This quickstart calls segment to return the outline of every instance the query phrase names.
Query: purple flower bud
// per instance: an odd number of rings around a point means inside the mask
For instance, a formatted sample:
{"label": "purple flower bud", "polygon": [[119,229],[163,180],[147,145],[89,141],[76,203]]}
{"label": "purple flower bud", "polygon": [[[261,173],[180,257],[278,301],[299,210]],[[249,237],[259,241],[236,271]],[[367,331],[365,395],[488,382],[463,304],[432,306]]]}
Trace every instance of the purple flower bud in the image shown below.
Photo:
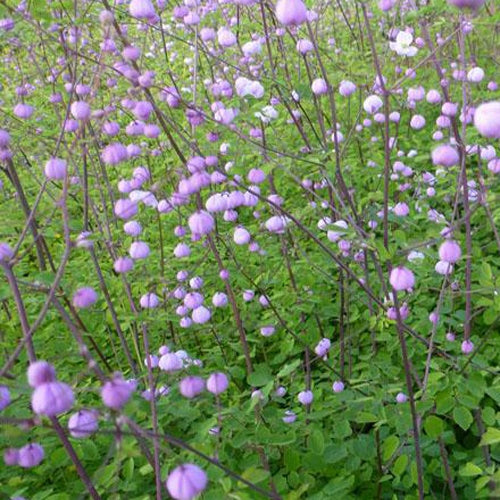
{"label": "purple flower bud", "polygon": [[176,500],[191,500],[201,493],[206,487],[208,480],[205,472],[199,467],[193,464],[186,463],[175,468],[168,476],[166,483],[167,489],[170,495]]}
{"label": "purple flower bud", "polygon": [[14,107],[13,111],[14,115],[21,119],[26,119],[30,118],[34,111],[34,109],[32,106],[25,104],[19,103]]}
{"label": "purple flower bud", "polygon": [[0,261],[7,261],[11,259],[14,255],[13,251],[9,245],[8,244],[4,242],[0,242]]}
{"label": "purple flower bud", "polygon": [[474,125],[481,135],[488,138],[499,139],[500,137],[500,101],[491,101],[480,105],[476,110],[474,114]]}
{"label": "purple flower bud", "polygon": [[7,466],[11,466],[18,465],[19,454],[19,450],[15,448],[7,448],[4,453],[3,456],[4,461]]}
{"label": "purple flower bud", "polygon": [[34,467],[40,464],[44,457],[44,451],[41,445],[35,443],[31,443],[23,447],[18,450],[18,459],[17,461],[18,465],[24,468],[29,468]]}
{"label": "purple flower bud", "polygon": [[125,220],[130,218],[136,215],[138,210],[137,204],[133,201],[129,199],[119,199],[115,204],[114,208],[114,212],[116,216],[120,218]]}
{"label": "purple flower bud", "polygon": [[127,403],[135,389],[134,385],[123,379],[122,374],[117,374],[110,380],[105,382],[101,389],[101,397],[104,404],[107,407],[115,410],[119,410]]}
{"label": "purple flower bud", "polygon": [[302,0],[279,0],[276,5],[276,9],[275,11],[276,17],[280,23],[286,26],[299,25],[307,21],[307,9]]}
{"label": "purple flower bud", "polygon": [[101,157],[104,163],[108,165],[114,166],[127,160],[129,156],[128,151],[126,147],[120,143],[114,143],[105,147],[101,154]]}
{"label": "purple flower bud", "polygon": [[127,257],[120,257],[115,260],[113,267],[116,273],[124,273],[128,272],[132,269],[134,264],[133,260]]}
{"label": "purple flower bud", "polygon": [[251,239],[251,236],[249,232],[243,227],[239,227],[234,230],[233,238],[234,242],[238,245],[244,245],[249,243]]}
{"label": "purple flower bud", "polygon": [[160,369],[169,373],[181,370],[183,366],[182,360],[174,353],[169,352],[164,354],[160,357],[158,365]]}
{"label": "purple flower bud", "polygon": [[298,399],[301,404],[305,405],[309,405],[313,402],[314,396],[312,391],[308,390],[304,391],[301,391],[298,395]]}
{"label": "purple flower bud", "polygon": [[9,389],[6,386],[0,385],[0,412],[4,409],[10,404],[11,400]]}
{"label": "purple flower bud", "polygon": [[212,298],[212,302],[215,307],[222,307],[226,306],[228,302],[228,298],[226,294],[222,292],[216,292]]}
{"label": "purple flower bud", "polygon": [[145,293],[140,299],[140,304],[143,309],[151,309],[156,308],[159,304],[159,300],[158,296],[154,293]]}
{"label": "purple flower bud", "polygon": [[390,283],[393,288],[397,291],[410,290],[414,287],[415,279],[412,271],[405,267],[400,266],[395,268],[391,271],[390,278]]}
{"label": "purple flower bud", "polygon": [[75,438],[86,438],[98,430],[98,413],[94,410],[87,410],[83,409],[75,413],[69,418],[68,425],[68,429],[71,435]]}
{"label": "purple flower bud", "polygon": [[404,393],[400,392],[396,395],[396,402],[400,404],[404,403],[406,402],[408,398],[407,397]]}
{"label": "purple flower bud", "polygon": [[91,113],[91,109],[89,104],[84,101],[76,101],[71,104],[70,109],[72,115],[74,119],[81,121],[87,121],[90,117]]}
{"label": "purple flower bud", "polygon": [[469,340],[464,340],[461,345],[461,349],[462,353],[467,355],[473,352],[474,348],[474,344]]}
{"label": "purple flower bud", "polygon": [[132,243],[129,250],[129,254],[131,258],[135,260],[144,259],[148,257],[150,253],[149,247],[147,243],[141,241],[137,241]]}
{"label": "purple flower bud", "polygon": [[297,416],[293,411],[289,410],[288,410],[284,412],[286,413],[285,414],[282,418],[282,421],[287,424],[290,424],[295,422],[297,418]]}
{"label": "purple flower bud", "polygon": [[43,384],[54,382],[56,379],[56,375],[54,367],[46,361],[37,361],[30,364],[27,371],[28,384],[32,387],[35,388]]}
{"label": "purple flower bud", "polygon": [[260,331],[261,335],[265,337],[269,337],[273,335],[275,332],[275,327],[271,325],[269,325],[261,327]]}
{"label": "purple flower bud", "polygon": [[35,413],[48,416],[56,416],[69,410],[73,406],[74,400],[73,390],[66,384],[58,381],[54,381],[38,385],[35,389],[31,398],[31,405]]}
{"label": "purple flower bud", "polygon": [[343,391],[345,387],[343,382],[341,381],[335,381],[332,386],[332,388],[333,392],[338,393],[342,392]]}
{"label": "purple flower bud", "polygon": [[318,78],[313,80],[311,87],[312,92],[316,95],[322,95],[327,93],[328,91],[328,86],[326,81],[322,78]]}
{"label": "purple flower bud", "polygon": [[78,289],[73,296],[72,301],[73,305],[78,308],[87,308],[91,306],[96,302],[98,297],[96,292],[92,288],[88,287],[83,287]]}
{"label": "purple flower bud", "polygon": [[316,344],[315,351],[316,355],[320,357],[324,357],[327,354],[331,347],[331,341],[327,338],[322,338],[317,345]]}
{"label": "purple flower bud", "polygon": [[207,212],[202,210],[197,212],[196,212],[189,217],[188,222],[189,227],[192,233],[196,235],[205,235],[209,233],[214,229],[215,223],[214,218]]}
{"label": "purple flower bud", "polygon": [[209,321],[211,317],[211,313],[209,309],[203,306],[199,306],[193,310],[191,317],[192,317],[193,322],[199,324],[203,324]]}
{"label": "purple flower bud", "polygon": [[46,162],[44,170],[46,177],[51,180],[62,180],[66,177],[67,171],[67,164],[65,160],[57,158],[52,158]]}
{"label": "purple flower bud", "polygon": [[450,145],[444,144],[435,148],[432,152],[432,160],[435,165],[446,167],[450,167],[458,164],[459,160],[459,155],[456,149]]}
{"label": "purple flower bud", "polygon": [[223,393],[227,389],[229,385],[229,381],[226,375],[220,372],[212,373],[208,378],[206,382],[206,387],[208,391],[216,395]]}
{"label": "purple flower bud", "polygon": [[203,392],[205,388],[205,381],[201,377],[193,376],[189,376],[182,379],[179,384],[179,390],[182,396],[191,399],[195,397]]}
{"label": "purple flower bud", "polygon": [[452,264],[456,262],[460,259],[461,255],[461,249],[457,242],[453,240],[447,240],[442,243],[439,249],[439,256],[441,261],[447,262]]}
{"label": "purple flower bud", "polygon": [[452,332],[448,332],[446,335],[446,340],[450,342],[456,341],[455,340],[455,334]]}

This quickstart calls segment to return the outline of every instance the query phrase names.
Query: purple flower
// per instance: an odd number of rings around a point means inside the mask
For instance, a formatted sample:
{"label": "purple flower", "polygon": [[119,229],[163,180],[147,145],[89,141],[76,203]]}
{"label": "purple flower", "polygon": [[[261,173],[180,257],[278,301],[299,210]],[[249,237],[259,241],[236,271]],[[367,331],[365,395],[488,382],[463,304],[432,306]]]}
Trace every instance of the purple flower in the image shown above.
{"label": "purple flower", "polygon": [[456,149],[450,145],[444,144],[436,147],[432,152],[432,160],[435,165],[446,167],[450,167],[458,164],[459,160],[459,155]]}
{"label": "purple flower", "polygon": [[189,376],[182,379],[179,384],[179,390],[182,396],[191,399],[195,397],[203,392],[205,388],[205,381],[201,377],[193,376]]}
{"label": "purple flower", "polygon": [[67,169],[67,164],[65,160],[56,158],[52,158],[46,162],[44,170],[45,175],[48,179],[55,180],[62,180],[66,177]]}
{"label": "purple flower", "polygon": [[442,243],[439,249],[439,256],[441,261],[447,262],[452,264],[456,262],[460,259],[461,255],[461,249],[457,242],[453,240],[447,240]]}
{"label": "purple flower", "polygon": [[119,410],[127,403],[135,389],[135,386],[122,378],[121,374],[116,374],[113,378],[105,383],[101,389],[101,397],[105,406],[115,410]]}
{"label": "purple flower", "polygon": [[161,370],[168,372],[173,372],[181,370],[183,367],[183,363],[181,359],[174,353],[167,352],[160,357],[158,365]]}
{"label": "purple flower", "polygon": [[212,373],[208,378],[206,382],[206,387],[208,391],[216,395],[223,393],[227,389],[229,385],[229,381],[226,375],[220,372]]}
{"label": "purple flower", "polygon": [[35,413],[48,416],[55,416],[70,410],[74,402],[74,397],[72,389],[67,384],[57,381],[44,383],[36,387],[31,398],[31,405]]}
{"label": "purple flower", "polygon": [[68,423],[68,429],[71,435],[76,438],[86,438],[98,430],[98,413],[94,410],[87,410],[83,409],[70,416]]}
{"label": "purple flower", "polygon": [[286,26],[299,25],[307,21],[307,9],[302,0],[279,0],[276,5],[275,15],[280,23]]}
{"label": "purple flower", "polygon": [[11,400],[9,389],[6,386],[0,385],[0,412],[4,409],[10,404]]}
{"label": "purple flower", "polygon": [[18,459],[17,461],[18,465],[24,468],[30,468],[36,466],[40,464],[44,457],[44,451],[41,445],[35,443],[31,443],[23,447],[18,450]]}
{"label": "purple flower", "polygon": [[404,403],[406,402],[408,398],[407,397],[404,393],[400,392],[396,395],[396,402],[400,404]]}
{"label": "purple flower", "polygon": [[6,243],[4,242],[0,242],[0,261],[9,261],[14,255],[13,251],[10,246]]}
{"label": "purple flower", "polygon": [[73,296],[72,301],[73,305],[78,308],[88,308],[96,302],[98,297],[96,292],[90,287],[83,287],[78,289]]}
{"label": "purple flower", "polygon": [[189,227],[192,233],[198,235],[205,235],[209,233],[214,229],[215,223],[213,217],[207,212],[202,210],[197,212],[196,212],[189,217],[188,222]]}
{"label": "purple flower", "polygon": [[28,382],[31,387],[35,388],[43,384],[52,382],[56,380],[56,375],[54,367],[46,361],[37,361],[30,364],[28,368],[27,373]]}
{"label": "purple flower", "polygon": [[168,476],[166,484],[169,494],[176,500],[191,500],[201,493],[206,487],[208,480],[205,472],[199,467],[197,465],[186,463],[175,468]]}
{"label": "purple flower", "polygon": [[475,111],[474,116],[474,125],[480,134],[485,137],[495,139],[493,138],[500,139],[500,101],[491,101],[480,105]]}
{"label": "purple flower", "polygon": [[76,101],[71,104],[70,109],[72,115],[74,119],[81,121],[87,121],[90,117],[91,113],[91,109],[89,104],[84,101]]}
{"label": "purple flower", "polygon": [[309,405],[313,402],[314,396],[312,391],[311,390],[307,390],[305,391],[301,391],[298,395],[298,399],[301,404],[305,405]]}
{"label": "purple flower", "polygon": [[412,271],[405,267],[400,266],[395,268],[391,271],[390,278],[390,283],[393,288],[397,291],[410,290],[414,287],[415,279]]}

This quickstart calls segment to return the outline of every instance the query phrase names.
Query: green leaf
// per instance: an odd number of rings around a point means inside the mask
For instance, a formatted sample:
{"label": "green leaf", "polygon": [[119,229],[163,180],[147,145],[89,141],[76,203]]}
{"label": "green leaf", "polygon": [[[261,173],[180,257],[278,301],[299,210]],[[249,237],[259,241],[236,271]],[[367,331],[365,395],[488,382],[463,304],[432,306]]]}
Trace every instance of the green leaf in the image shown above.
{"label": "green leaf", "polygon": [[301,363],[301,359],[298,359],[293,362],[289,363],[288,363],[278,372],[277,377],[285,377],[292,373]]}
{"label": "green leaf", "polygon": [[408,455],[403,454],[398,457],[394,463],[391,469],[394,475],[399,476],[404,473],[408,464]]}
{"label": "green leaf", "polygon": [[474,476],[482,474],[482,469],[476,465],[470,462],[469,462],[459,470],[459,474],[462,476],[467,477]]}
{"label": "green leaf", "polygon": [[253,387],[260,387],[265,385],[269,382],[273,380],[273,376],[269,369],[266,365],[261,365],[255,368],[257,369],[247,377],[248,383]]}
{"label": "green leaf", "polygon": [[485,446],[495,444],[500,442],[500,429],[499,429],[491,427],[486,430],[486,432],[482,435],[480,444],[481,446]]}
{"label": "green leaf", "polygon": [[444,423],[442,419],[434,415],[430,415],[425,421],[424,428],[427,434],[428,435],[433,438],[436,438],[441,435],[444,429]]}
{"label": "green leaf", "polygon": [[359,423],[368,423],[377,422],[378,418],[377,416],[371,413],[362,411],[357,414],[355,421]]}
{"label": "green leaf", "polygon": [[473,418],[471,412],[466,408],[462,406],[459,406],[453,409],[453,417],[455,421],[463,430],[467,430],[473,422]]}
{"label": "green leaf", "polygon": [[325,446],[323,434],[320,429],[314,429],[311,434],[309,438],[309,446],[312,452],[318,455],[322,455],[324,451]]}
{"label": "green leaf", "polygon": [[242,473],[242,477],[252,482],[253,483],[257,483],[261,482],[266,479],[269,475],[269,472],[263,469],[254,466],[249,468]]}
{"label": "green leaf", "polygon": [[389,460],[397,449],[399,445],[399,439],[397,436],[393,435],[385,439],[383,444],[382,447],[382,459],[385,461]]}

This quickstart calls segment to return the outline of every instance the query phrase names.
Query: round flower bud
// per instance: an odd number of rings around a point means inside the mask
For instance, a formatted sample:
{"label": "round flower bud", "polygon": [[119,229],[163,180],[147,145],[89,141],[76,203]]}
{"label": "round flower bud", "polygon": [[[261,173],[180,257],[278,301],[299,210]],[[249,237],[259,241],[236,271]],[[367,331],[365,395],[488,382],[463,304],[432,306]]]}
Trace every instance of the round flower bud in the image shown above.
{"label": "round flower bud", "polygon": [[412,271],[402,266],[393,268],[391,272],[390,277],[390,283],[393,288],[397,291],[410,290],[414,287],[415,279]]}
{"label": "round flower bud", "polygon": [[6,386],[0,385],[0,412],[4,409],[10,404],[11,400],[9,389]]}
{"label": "round flower bud", "polygon": [[474,344],[469,340],[464,340],[461,345],[461,349],[462,353],[467,355],[473,352],[474,348]]}
{"label": "round flower bud", "polygon": [[115,202],[114,211],[115,215],[120,218],[125,220],[133,217],[137,214],[138,208],[137,203],[129,199],[120,199]]}
{"label": "round flower bud", "polygon": [[35,389],[31,398],[31,405],[34,412],[40,415],[55,416],[68,411],[73,406],[74,400],[73,390],[66,384],[58,381],[54,381],[38,385]]}
{"label": "round flower bud", "polygon": [[474,126],[483,137],[500,139],[500,101],[491,101],[480,105],[475,111],[474,116]]}
{"label": "round flower bud", "polygon": [[158,365],[161,370],[168,372],[173,372],[181,370],[183,367],[183,363],[181,359],[174,353],[167,352],[160,357]]}
{"label": "round flower bud", "polygon": [[98,297],[96,292],[92,288],[88,287],[83,287],[78,289],[73,296],[72,301],[73,305],[78,308],[87,308],[91,306],[96,302]]}
{"label": "round flower bud", "polygon": [[114,410],[120,410],[127,403],[135,389],[134,385],[123,379],[121,375],[117,374],[111,379],[105,382],[101,389],[101,397],[105,406]]}
{"label": "round flower bud", "polygon": [[68,425],[68,429],[72,437],[77,438],[86,438],[98,430],[98,413],[94,410],[87,410],[83,409],[75,413],[69,418]]}
{"label": "round flower bud", "polygon": [[313,401],[314,397],[312,391],[308,390],[304,391],[301,391],[298,395],[298,399],[301,404],[306,405],[310,405]]}
{"label": "round flower bud", "polygon": [[204,380],[200,377],[194,376],[189,376],[182,379],[179,384],[179,390],[182,396],[191,399],[195,397],[203,392],[205,388],[205,384]]}
{"label": "round flower bud", "polygon": [[286,26],[299,25],[307,21],[307,9],[302,0],[279,0],[276,5],[276,9],[275,11],[276,17],[280,23]]}
{"label": "round flower bud", "polygon": [[206,382],[206,387],[208,391],[216,395],[223,393],[227,389],[229,385],[229,381],[226,375],[220,372],[212,373],[208,378]]}
{"label": "round flower bud", "polygon": [[333,392],[338,393],[342,392],[343,391],[345,387],[343,382],[341,381],[335,381],[332,386],[332,388]]}
{"label": "round flower bud", "polygon": [[36,466],[40,464],[44,457],[44,451],[41,445],[35,443],[31,443],[23,447],[18,450],[18,459],[17,461],[18,465],[24,468],[30,468]]}
{"label": "round flower bud", "polygon": [[452,264],[456,262],[460,259],[461,255],[461,249],[457,242],[453,240],[447,240],[442,243],[439,249],[439,256],[441,261],[444,261]]}
{"label": "round flower bud", "polygon": [[436,147],[432,152],[432,160],[435,165],[446,167],[450,167],[458,164],[459,160],[459,155],[457,151],[453,146],[444,144]]}
{"label": "round flower bud", "polygon": [[39,386],[56,380],[56,373],[54,367],[50,364],[45,361],[36,361],[31,363],[27,371],[28,384],[32,387],[35,388]]}
{"label": "round flower bud", "polygon": [[407,397],[404,393],[400,392],[396,395],[396,402],[401,404],[406,402],[408,398]]}
{"label": "round flower bud", "polygon": [[178,500],[191,500],[201,493],[206,487],[208,480],[205,472],[199,467],[196,465],[187,463],[177,467],[169,473],[166,483],[167,490],[173,499]]}
{"label": "round flower bud", "polygon": [[46,162],[44,170],[45,175],[48,179],[53,180],[62,180],[66,177],[67,171],[67,164],[65,160],[57,158],[52,158]]}

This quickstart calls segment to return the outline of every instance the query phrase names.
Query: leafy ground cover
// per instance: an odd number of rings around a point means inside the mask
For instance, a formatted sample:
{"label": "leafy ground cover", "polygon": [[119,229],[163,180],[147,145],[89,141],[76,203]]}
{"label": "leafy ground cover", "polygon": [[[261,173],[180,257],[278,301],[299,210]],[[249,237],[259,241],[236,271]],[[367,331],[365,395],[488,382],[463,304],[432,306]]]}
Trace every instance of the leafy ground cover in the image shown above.
{"label": "leafy ground cover", "polygon": [[0,496],[20,499],[223,499],[498,498],[500,297],[498,293],[500,132],[498,5],[494,0],[363,1],[241,0],[82,0],[22,1],[0,0],[0,166],[2,221],[0,228],[0,445],[4,462],[0,471]]}

